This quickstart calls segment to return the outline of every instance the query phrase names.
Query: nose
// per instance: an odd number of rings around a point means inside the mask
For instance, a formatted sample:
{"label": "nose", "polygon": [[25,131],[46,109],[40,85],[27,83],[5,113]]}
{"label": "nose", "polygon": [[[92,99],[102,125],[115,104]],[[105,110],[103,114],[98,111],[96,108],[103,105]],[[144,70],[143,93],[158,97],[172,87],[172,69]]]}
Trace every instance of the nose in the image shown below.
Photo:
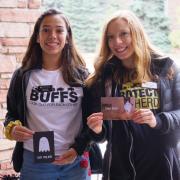
{"label": "nose", "polygon": [[120,37],[116,37],[114,42],[116,46],[117,45],[123,43],[123,41]]}
{"label": "nose", "polygon": [[51,30],[49,33],[49,37],[52,38],[56,38],[57,35],[55,30]]}

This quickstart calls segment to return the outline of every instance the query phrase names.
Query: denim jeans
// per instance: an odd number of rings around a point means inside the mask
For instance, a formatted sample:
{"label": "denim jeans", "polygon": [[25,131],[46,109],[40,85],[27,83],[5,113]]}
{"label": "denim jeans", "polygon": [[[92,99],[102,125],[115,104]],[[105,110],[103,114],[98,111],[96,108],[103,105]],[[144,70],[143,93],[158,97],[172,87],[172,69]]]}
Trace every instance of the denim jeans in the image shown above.
{"label": "denim jeans", "polygon": [[[91,180],[90,173],[89,158],[83,155],[82,156],[78,156],[75,161],[71,164],[65,165],[55,165],[51,163],[34,163],[34,161],[33,152],[27,151],[29,150],[24,150],[23,159],[23,164],[20,175],[20,180]],[[85,165],[85,166],[83,165],[84,163]]]}

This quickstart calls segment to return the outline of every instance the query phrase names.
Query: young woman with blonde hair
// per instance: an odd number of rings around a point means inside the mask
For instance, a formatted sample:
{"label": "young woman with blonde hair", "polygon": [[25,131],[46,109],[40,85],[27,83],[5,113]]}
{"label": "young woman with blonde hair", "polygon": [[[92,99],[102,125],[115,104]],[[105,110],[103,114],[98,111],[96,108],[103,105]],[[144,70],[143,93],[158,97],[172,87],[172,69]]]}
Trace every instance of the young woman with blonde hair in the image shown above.
{"label": "young woman with blonde hair", "polygon": [[[89,111],[88,124],[89,128],[93,131],[92,136],[93,140],[98,141],[108,140],[104,161],[103,180],[180,180],[180,166],[176,148],[178,141],[180,129],[180,75],[173,61],[168,57],[164,57],[150,42],[139,19],[130,11],[120,11],[108,20],[104,28],[100,50],[95,66],[95,72],[89,78],[87,82],[89,102],[88,107]],[[104,119],[101,110],[101,97],[122,97],[126,98],[135,97],[135,110],[131,112],[125,112],[117,114],[116,120],[112,120]]]}

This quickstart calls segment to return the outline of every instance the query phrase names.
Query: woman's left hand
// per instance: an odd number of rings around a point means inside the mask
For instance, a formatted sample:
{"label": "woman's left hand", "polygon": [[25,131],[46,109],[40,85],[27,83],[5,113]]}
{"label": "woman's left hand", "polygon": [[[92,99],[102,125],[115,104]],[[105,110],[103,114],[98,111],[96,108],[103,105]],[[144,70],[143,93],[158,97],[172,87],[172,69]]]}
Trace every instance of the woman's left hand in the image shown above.
{"label": "woman's left hand", "polygon": [[147,124],[152,128],[154,128],[156,126],[157,122],[155,117],[153,113],[150,109],[138,109],[134,111],[131,118],[134,123],[141,124]]}
{"label": "woman's left hand", "polygon": [[55,158],[55,162],[54,160],[53,164],[60,165],[64,165],[73,163],[77,157],[77,153],[74,148],[70,148],[69,150],[62,155],[59,156]]}

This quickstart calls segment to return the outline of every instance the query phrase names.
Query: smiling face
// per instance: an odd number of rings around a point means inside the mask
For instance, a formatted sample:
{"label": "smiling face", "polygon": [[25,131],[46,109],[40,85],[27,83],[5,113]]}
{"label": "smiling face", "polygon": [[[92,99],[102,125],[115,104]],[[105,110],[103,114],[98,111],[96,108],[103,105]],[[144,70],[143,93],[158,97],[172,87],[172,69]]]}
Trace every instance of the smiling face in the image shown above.
{"label": "smiling face", "polygon": [[66,25],[62,17],[58,14],[56,15],[50,15],[45,17],[42,22],[40,26],[39,34],[37,40],[37,41],[40,45],[42,49],[42,53],[43,57],[45,57],[51,55],[57,55],[59,58],[61,55],[61,53],[64,47],[67,42],[67,30]]}
{"label": "smiling face", "polygon": [[128,23],[123,19],[118,18],[110,22],[107,29],[107,35],[108,45],[112,53],[121,60],[124,66],[128,67],[132,67],[133,63],[134,47],[133,49],[132,40],[130,29]]}

